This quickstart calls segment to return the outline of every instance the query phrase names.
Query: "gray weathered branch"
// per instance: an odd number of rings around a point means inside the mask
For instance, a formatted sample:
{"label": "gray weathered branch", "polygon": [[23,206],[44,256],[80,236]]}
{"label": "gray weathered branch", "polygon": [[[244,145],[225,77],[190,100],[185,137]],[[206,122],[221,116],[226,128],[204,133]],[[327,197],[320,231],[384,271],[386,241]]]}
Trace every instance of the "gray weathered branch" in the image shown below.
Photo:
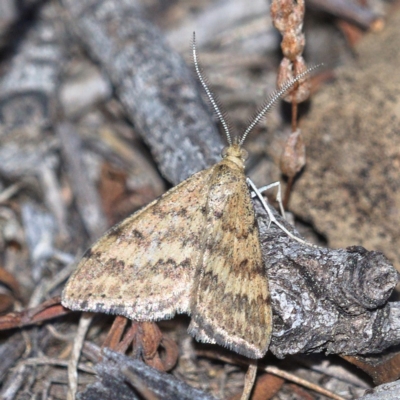
{"label": "gray weathered branch", "polygon": [[95,369],[98,375],[99,379],[96,383],[88,386],[85,391],[78,394],[78,400],[117,399],[135,400],[138,399],[137,392],[141,393],[140,389],[145,388],[151,388],[152,395],[163,399],[184,399],[213,400],[213,397],[198,389],[192,387],[168,373],[161,372],[153,368],[148,366],[141,361],[110,350],[106,348],[103,353],[91,343],[91,353],[95,352],[99,355],[97,359],[102,358],[101,362],[96,364]]}
{"label": "gray weathered branch", "polygon": [[[206,167],[218,160],[218,156],[223,146],[209,112],[201,100],[196,83],[182,59],[166,45],[162,33],[143,16],[136,1],[126,0],[86,0],[82,1],[70,0],[62,0],[65,7],[69,12],[73,28],[92,56],[98,61],[113,83],[117,93],[129,116],[150,148],[164,176],[173,183],[183,180],[198,170]],[[188,52],[191,38],[188,37]]]}
{"label": "gray weathered branch", "polygon": [[[382,253],[366,250],[360,246],[354,246],[343,249],[316,248],[303,245],[291,239],[277,226],[269,223],[265,210],[256,202],[255,207],[260,229],[261,242],[264,261],[268,275],[274,313],[274,329],[270,349],[278,357],[297,353],[326,351],[330,353],[343,354],[357,354],[378,353],[390,346],[400,343],[400,303],[386,303],[398,281],[398,273]],[[293,227],[286,223],[289,230],[293,232]],[[281,223],[285,223],[277,214]]]}

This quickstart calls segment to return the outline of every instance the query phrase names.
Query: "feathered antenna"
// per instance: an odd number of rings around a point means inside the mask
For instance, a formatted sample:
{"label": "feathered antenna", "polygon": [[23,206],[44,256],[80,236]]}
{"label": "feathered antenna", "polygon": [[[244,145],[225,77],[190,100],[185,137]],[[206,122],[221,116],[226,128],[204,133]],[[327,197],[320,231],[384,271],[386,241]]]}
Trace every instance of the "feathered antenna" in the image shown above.
{"label": "feathered antenna", "polygon": [[294,85],[296,83],[316,69],[322,66],[322,64],[318,64],[309,68],[294,78],[285,83],[281,88],[272,93],[268,102],[260,111],[255,117],[246,130],[239,141],[239,144],[242,145],[248,135],[253,128],[257,125],[267,112],[271,110],[271,109],[282,96],[286,94]]}
{"label": "feathered antenna", "polygon": [[210,101],[219,120],[222,125],[225,132],[228,144],[232,146],[232,141],[230,133],[227,122],[226,122],[222,112],[220,110],[216,100],[215,100],[211,91],[208,87],[201,73],[197,57],[196,48],[195,36],[195,32],[193,32],[193,42],[192,46],[193,54],[193,60],[195,68],[198,78],[204,89]]}
{"label": "feathered antenna", "polygon": [[[237,144],[242,145],[250,132],[270,109],[275,105],[277,101],[291,89],[295,84],[313,71],[321,66],[322,64],[317,65],[309,68],[294,78],[285,83],[281,88],[272,93],[268,102],[255,117],[243,134],[239,140]],[[200,69],[196,49],[195,32],[193,32],[193,42],[192,46],[193,54],[193,60],[196,72],[199,80],[204,89],[225,132],[228,144],[232,146],[232,140],[228,125],[211,91],[208,87],[205,80],[202,75]]]}

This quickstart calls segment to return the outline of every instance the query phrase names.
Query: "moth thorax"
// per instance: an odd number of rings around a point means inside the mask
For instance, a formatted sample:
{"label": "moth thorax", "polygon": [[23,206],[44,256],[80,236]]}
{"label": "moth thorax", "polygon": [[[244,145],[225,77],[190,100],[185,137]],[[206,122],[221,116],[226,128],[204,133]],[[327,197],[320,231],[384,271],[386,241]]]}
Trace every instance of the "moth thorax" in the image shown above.
{"label": "moth thorax", "polygon": [[228,160],[234,163],[239,167],[244,169],[244,164],[248,156],[248,152],[244,149],[238,144],[234,144],[227,147],[225,147],[222,151],[221,155],[224,160]]}

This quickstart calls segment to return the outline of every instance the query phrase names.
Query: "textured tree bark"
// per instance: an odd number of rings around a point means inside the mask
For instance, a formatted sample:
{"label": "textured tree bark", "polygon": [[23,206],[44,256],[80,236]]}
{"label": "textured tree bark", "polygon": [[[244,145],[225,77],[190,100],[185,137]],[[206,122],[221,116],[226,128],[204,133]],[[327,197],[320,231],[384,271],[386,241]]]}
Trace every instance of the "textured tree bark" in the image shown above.
{"label": "textured tree bark", "polygon": [[[274,315],[274,325],[271,351],[279,357],[294,353],[327,351],[331,353],[360,354],[379,352],[388,347],[400,342],[400,303],[386,303],[398,279],[398,274],[390,263],[381,253],[368,251],[361,247],[351,247],[335,250],[305,246],[291,239],[273,224],[269,225],[267,215],[254,200],[260,231],[262,249],[271,292]],[[181,59],[166,46],[160,32],[145,19],[133,0],[62,0],[70,15],[74,31],[110,77],[127,112],[149,146],[164,176],[175,185],[192,173],[208,166],[215,161],[222,146],[214,125],[196,90],[196,86]],[[287,224],[289,231],[294,229]]]}
{"label": "textured tree bark", "polygon": [[[398,281],[398,273],[382,253],[367,250],[360,246],[354,246],[343,249],[316,248],[303,245],[290,239],[283,231],[273,224],[269,225],[269,221],[265,211],[259,204],[255,204],[256,212],[259,224],[264,261],[268,275],[274,313],[274,329],[270,349],[277,357],[283,357],[288,354],[325,351],[337,354],[360,354],[377,353],[392,345],[400,343],[400,303],[386,303]],[[294,232],[293,227],[286,223],[287,229]]]}
{"label": "textured tree bark", "polygon": [[395,400],[399,398],[400,388],[400,380],[398,380],[393,382],[380,385],[380,386],[376,387],[367,393],[363,396],[358,399],[361,400]]}

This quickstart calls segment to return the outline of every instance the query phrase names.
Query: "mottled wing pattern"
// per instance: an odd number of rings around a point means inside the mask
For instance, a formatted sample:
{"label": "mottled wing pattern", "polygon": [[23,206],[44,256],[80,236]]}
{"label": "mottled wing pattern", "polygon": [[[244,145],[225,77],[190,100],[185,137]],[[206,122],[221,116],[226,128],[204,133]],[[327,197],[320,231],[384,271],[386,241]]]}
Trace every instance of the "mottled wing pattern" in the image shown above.
{"label": "mottled wing pattern", "polygon": [[244,172],[231,168],[222,161],[214,167],[214,172],[210,182],[210,189],[206,211],[206,222],[205,235],[202,241],[202,256],[196,271],[194,293],[191,304],[192,318],[188,331],[200,341],[219,344],[250,358],[260,358],[266,353],[270,341],[272,326],[272,317],[267,277],[264,271],[260,246],[258,228]]}
{"label": "mottled wing pattern", "polygon": [[143,209],[129,217],[113,228],[88,250],[64,289],[62,296],[62,304],[70,309],[123,315],[134,320],[154,320],[172,318],[175,313],[189,312],[190,299],[196,266],[201,253],[201,240],[205,226],[204,212],[209,185],[209,181],[213,168],[199,172],[166,193]]}

